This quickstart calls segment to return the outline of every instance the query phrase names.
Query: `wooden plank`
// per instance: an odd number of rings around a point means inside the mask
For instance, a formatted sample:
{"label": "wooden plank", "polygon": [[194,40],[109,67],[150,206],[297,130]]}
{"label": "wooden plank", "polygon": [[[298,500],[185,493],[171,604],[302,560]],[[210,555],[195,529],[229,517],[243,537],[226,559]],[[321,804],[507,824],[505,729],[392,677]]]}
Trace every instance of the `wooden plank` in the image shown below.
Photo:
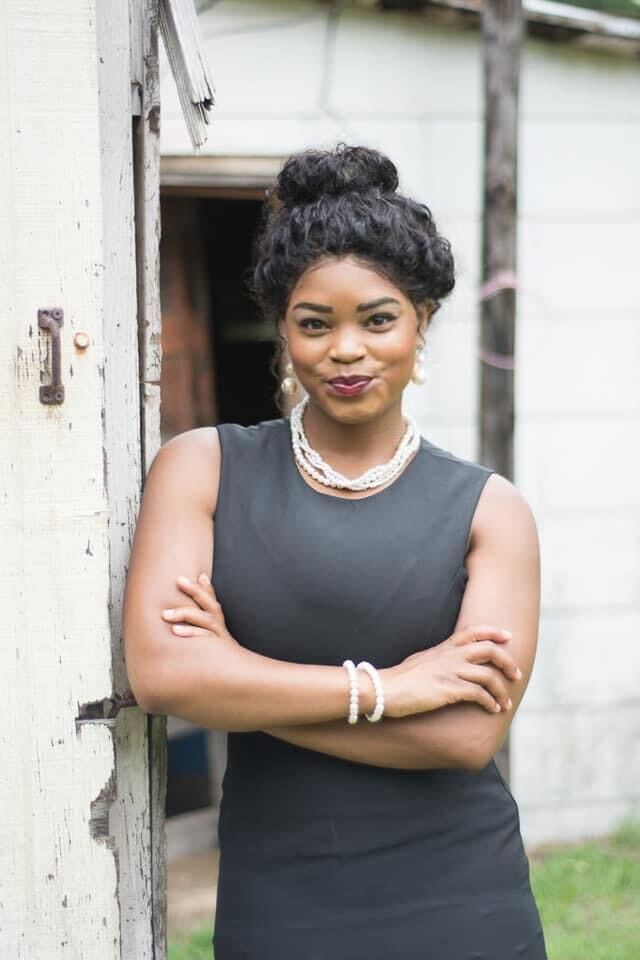
{"label": "wooden plank", "polygon": [[[0,489],[2,493],[0,608],[5,633],[0,649],[3,695],[0,708],[0,807],[3,817],[3,842],[0,846],[0,923],[3,956],[15,960],[119,956],[118,874],[109,818],[116,774],[113,723],[76,721],[85,703],[112,695],[109,499],[103,462],[105,261],[95,12],[93,0],[48,0],[45,16],[39,0],[6,0],[0,6],[0,320]],[[63,405],[45,406],[39,401],[39,385],[49,380],[50,335],[37,327],[37,308],[54,306],[63,309],[61,374],[66,393]],[[86,333],[87,349],[74,346],[74,335]]]}
{"label": "wooden plank", "polygon": [[[134,206],[133,149],[131,110],[131,53],[129,0],[114,0],[96,7],[99,61],[101,162],[103,199],[104,293],[104,328],[105,362],[103,372],[105,397],[104,458],[110,508],[110,607],[113,686],[119,694],[128,688],[122,641],[122,605],[127,566],[140,499],[141,458],[138,371],[137,301]],[[117,853],[119,873],[118,897],[120,908],[120,956],[146,960],[153,958],[151,874],[152,870],[152,840],[149,816],[148,716],[138,709],[121,710],[115,722],[116,789],[111,815],[111,828]]]}
{"label": "wooden plank", "polygon": [[[160,417],[161,327],[159,260],[160,223],[160,93],[158,51],[158,0],[131,0],[132,31],[140,38],[142,54],[132,58],[132,64],[143,72],[138,78],[140,91],[140,115],[134,119],[134,178],[136,225],[136,253],[141,441],[141,486],[161,444]],[[167,842],[165,824],[167,761],[167,717],[149,715],[147,719],[149,752],[149,823],[151,834],[151,867],[150,871],[153,953],[155,960],[164,960],[167,954],[166,929],[167,897]]]}
{"label": "wooden plank", "polygon": [[[0,8],[0,131],[5,149],[0,156],[0,314],[5,335],[0,344],[6,394],[0,403],[0,482],[6,508],[0,518],[9,574],[0,584],[0,607],[13,632],[13,643],[1,645],[4,700],[0,739],[3,761],[0,798],[11,842],[0,850],[0,925],[4,955],[22,959],[89,956],[166,957],[163,836],[164,720],[152,721],[135,708],[108,719],[103,708],[128,685],[122,654],[121,608],[126,568],[145,469],[141,453],[134,203],[131,73],[130,33],[128,0],[105,4],[54,0],[43,19],[39,3],[14,0]],[[153,323],[159,328],[157,275],[158,213],[144,191],[150,182],[157,209],[158,154],[154,145],[144,153],[149,175],[135,193],[146,223],[156,224],[144,234],[146,346],[153,345]],[[38,331],[36,313],[41,306],[59,306],[64,312],[61,373],[66,392],[64,405],[43,407],[37,391],[51,364],[49,334]],[[151,47],[156,30],[152,3],[139,10],[139,37],[145,38],[145,79],[157,100],[157,55],[154,68]],[[159,443],[158,378],[144,409],[144,435],[147,452]],[[157,142],[157,110],[149,109],[146,116]],[[87,345],[74,347],[74,334],[83,334]],[[145,372],[154,371],[146,351]]]}
{"label": "wooden plank", "polygon": [[192,188],[200,194],[203,190],[210,188],[235,188],[243,192],[239,195],[245,197],[252,191],[256,198],[264,199],[264,189],[273,187],[280,169],[286,158],[285,156],[260,157],[222,156],[207,155],[203,153],[197,156],[179,155],[181,156],[165,155],[161,156],[161,184],[164,192],[169,188],[180,188],[181,195],[185,195],[182,191],[186,188]]}
{"label": "wooden plank", "polygon": [[187,129],[194,149],[202,148],[207,139],[206,125],[210,122],[210,111],[214,102],[214,90],[201,40],[198,21],[193,0],[159,0],[159,25],[168,59],[174,78]]}
{"label": "wooden plank", "polygon": [[[521,0],[486,0],[483,16],[485,123],[484,130],[484,182],[482,248],[482,279],[486,287],[481,302],[481,338],[480,461],[508,478],[513,479],[514,400],[515,290],[511,279],[516,269],[518,103],[520,60],[524,24]],[[495,759],[505,779],[509,777],[509,741],[508,736]]]}
{"label": "wooden plank", "polygon": [[160,420],[161,324],[159,289],[160,198],[159,169],[160,96],[158,62],[158,19],[157,0],[132,0],[132,16],[139,20],[138,30],[143,42],[142,113],[140,119],[134,119],[134,169],[136,225],[139,359],[139,373],[142,391],[141,405],[142,481],[146,475],[160,444]]}

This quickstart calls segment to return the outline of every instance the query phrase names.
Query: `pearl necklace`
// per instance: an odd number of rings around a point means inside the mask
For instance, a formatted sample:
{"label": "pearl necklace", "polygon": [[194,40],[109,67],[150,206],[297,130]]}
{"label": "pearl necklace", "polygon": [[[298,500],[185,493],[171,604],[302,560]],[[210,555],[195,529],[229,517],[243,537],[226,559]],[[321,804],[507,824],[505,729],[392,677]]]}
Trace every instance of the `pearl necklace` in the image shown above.
{"label": "pearl necklace", "polygon": [[385,463],[376,465],[352,480],[332,468],[308,442],[302,423],[302,416],[310,397],[306,395],[291,411],[290,416],[291,439],[295,460],[305,472],[324,485],[340,489],[361,490],[378,486],[390,480],[400,472],[420,445],[420,436],[415,420],[409,416],[405,417],[407,425],[404,433],[392,458]]}

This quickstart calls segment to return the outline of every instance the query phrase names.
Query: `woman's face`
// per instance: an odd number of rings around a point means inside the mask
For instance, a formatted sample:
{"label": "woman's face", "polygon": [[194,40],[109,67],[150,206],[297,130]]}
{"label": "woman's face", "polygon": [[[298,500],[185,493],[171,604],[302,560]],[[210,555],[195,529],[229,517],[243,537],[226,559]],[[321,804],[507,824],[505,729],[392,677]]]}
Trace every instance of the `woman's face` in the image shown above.
{"label": "woman's face", "polygon": [[[423,308],[418,312],[401,290],[374,270],[351,256],[327,258],[307,269],[292,291],[281,327],[296,374],[312,402],[334,419],[344,422],[359,422],[376,418],[394,405],[400,406],[402,392],[411,378],[417,351],[422,342],[419,330],[426,331],[427,309]],[[360,376],[370,378],[364,388],[331,386],[332,378],[355,378]]]}

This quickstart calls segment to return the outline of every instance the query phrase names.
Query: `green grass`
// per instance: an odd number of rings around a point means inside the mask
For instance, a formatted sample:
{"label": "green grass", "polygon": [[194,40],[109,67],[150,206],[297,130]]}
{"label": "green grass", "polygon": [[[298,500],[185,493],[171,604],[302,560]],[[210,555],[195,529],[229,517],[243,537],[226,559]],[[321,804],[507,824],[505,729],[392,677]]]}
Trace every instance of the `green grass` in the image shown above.
{"label": "green grass", "polygon": [[[608,837],[571,846],[547,845],[530,854],[532,887],[541,913],[550,960],[638,960],[640,956],[640,819],[627,819]],[[168,960],[212,960],[211,945],[211,928],[207,927],[192,933],[188,938],[169,942]]]}
{"label": "green grass", "polygon": [[169,941],[168,946],[168,960],[212,960],[212,948],[211,944],[212,930],[209,926],[191,933],[188,937]]}
{"label": "green grass", "polygon": [[542,918],[550,960],[638,960],[640,956],[640,820],[626,820],[609,837],[572,846],[539,848],[531,858],[531,882]]}

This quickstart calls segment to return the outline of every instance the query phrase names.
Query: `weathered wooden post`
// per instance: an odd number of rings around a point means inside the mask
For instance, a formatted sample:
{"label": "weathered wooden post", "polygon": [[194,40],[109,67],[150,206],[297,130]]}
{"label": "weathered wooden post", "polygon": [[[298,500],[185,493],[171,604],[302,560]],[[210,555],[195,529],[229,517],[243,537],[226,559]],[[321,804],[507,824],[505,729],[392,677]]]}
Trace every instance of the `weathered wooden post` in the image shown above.
{"label": "weathered wooden post", "polygon": [[[513,478],[515,305],[516,299],[517,160],[519,75],[523,28],[522,0],[485,0],[482,13],[485,113],[484,136],[484,191],[482,247],[480,414],[480,461],[506,477]],[[506,780],[509,775],[508,737],[497,756],[497,762]]]}
{"label": "weathered wooden post", "polygon": [[0,955],[15,960],[74,958],[143,960],[164,957],[163,754],[162,718],[152,720],[135,707],[118,709],[127,687],[121,648],[120,610],[127,561],[143,475],[159,444],[158,136],[156,0],[53,0],[45,5],[6,0],[0,7],[0,490],[1,605],[0,703]]}

